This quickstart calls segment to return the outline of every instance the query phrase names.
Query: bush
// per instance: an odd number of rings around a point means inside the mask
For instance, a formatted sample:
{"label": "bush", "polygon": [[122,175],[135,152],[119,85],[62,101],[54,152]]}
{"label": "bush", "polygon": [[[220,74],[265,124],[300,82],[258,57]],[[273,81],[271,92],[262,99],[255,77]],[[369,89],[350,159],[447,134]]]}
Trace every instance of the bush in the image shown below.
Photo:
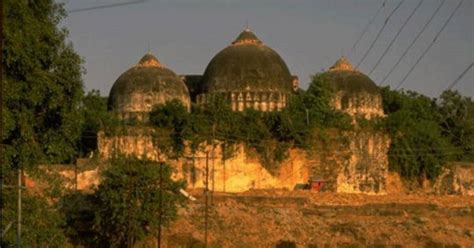
{"label": "bush", "polygon": [[276,163],[287,158],[289,149],[293,147],[310,148],[310,140],[315,129],[338,128],[345,130],[352,128],[351,119],[347,114],[335,110],[329,105],[334,92],[322,76],[315,75],[307,92],[299,91],[290,100],[287,108],[278,112],[262,112],[247,108],[244,112],[233,112],[227,99],[218,95],[213,96],[208,103],[201,105],[193,105],[191,113],[187,113],[185,107],[178,101],[172,101],[162,105],[156,106],[150,115],[150,120],[153,125],[163,130],[160,135],[165,136],[168,142],[161,138],[160,149],[164,150],[170,157],[179,157],[184,150],[185,143],[189,143],[192,151],[196,151],[202,144],[215,145],[217,139],[225,149],[224,160],[232,157],[235,150],[234,144],[242,143],[253,150],[257,151],[263,164],[271,171]]}
{"label": "bush", "polygon": [[187,187],[183,181],[175,181],[171,180],[172,169],[167,164],[133,158],[118,157],[112,160],[109,168],[104,172],[101,183],[94,194],[96,204],[94,230],[96,234],[96,242],[101,247],[132,247],[135,242],[142,240],[149,235],[156,234],[157,230],[175,220],[177,216],[177,207],[185,203],[185,197],[179,193],[179,189]]}
{"label": "bush", "polygon": [[447,160],[451,159],[452,146],[449,141],[442,133],[442,130],[439,124],[441,118],[435,100],[414,92],[392,91],[387,87],[382,90],[384,110],[388,116],[385,122],[386,129],[390,135],[392,140],[389,152],[389,161],[390,169],[399,173],[406,178],[424,178],[433,179],[438,176]]}

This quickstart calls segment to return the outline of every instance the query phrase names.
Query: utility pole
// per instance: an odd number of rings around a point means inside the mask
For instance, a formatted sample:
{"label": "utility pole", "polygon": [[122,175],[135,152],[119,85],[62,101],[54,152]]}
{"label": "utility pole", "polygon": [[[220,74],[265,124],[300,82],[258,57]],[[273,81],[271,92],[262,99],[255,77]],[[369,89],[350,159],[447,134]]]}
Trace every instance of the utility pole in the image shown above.
{"label": "utility pole", "polygon": [[[132,216],[130,212],[131,207],[132,203],[132,198],[131,194],[133,194],[129,191],[133,191],[135,188],[132,183],[132,179],[129,175],[127,179],[128,185],[128,190],[129,192],[127,194],[127,209],[128,207],[127,215],[128,213],[127,219],[128,223],[127,224],[127,236],[128,234],[127,240],[127,244],[128,248],[133,248],[134,242],[134,241],[131,234],[132,227],[131,224]],[[126,165],[127,167],[130,166],[129,161],[126,161]],[[132,187],[133,185],[133,189]]]}
{"label": "utility pole", "polygon": [[224,145],[222,147],[223,169],[223,192],[226,192],[226,186],[225,188],[226,182],[226,162],[225,164],[226,160],[226,146],[227,146],[224,140]]}
{"label": "utility pole", "polygon": [[191,180],[193,187],[194,189],[195,187],[196,178],[196,174],[195,157],[195,151],[193,151],[192,154],[192,165],[191,176]]}
{"label": "utility pole", "polygon": [[209,151],[206,151],[206,169],[205,178],[206,176],[205,185],[205,193],[204,191],[205,197],[205,247],[207,248],[208,240],[208,193],[209,189],[208,185],[209,179],[209,168],[208,164],[209,156]]}
{"label": "utility pole", "polygon": [[213,196],[215,184],[215,142],[215,137],[216,123],[214,122],[212,129],[212,182],[211,199],[211,205],[215,204],[214,203],[213,200]]}
{"label": "utility pole", "polygon": [[160,187],[159,196],[159,218],[158,237],[158,248],[161,248],[161,242],[162,224],[162,212],[163,214],[162,207],[163,207],[162,202],[163,183],[162,172],[163,163],[161,161],[160,163],[160,168],[159,172],[160,174],[159,189]]}
{"label": "utility pole", "polygon": [[74,169],[75,167],[74,175],[75,173],[74,178],[75,176],[74,181],[75,179],[74,188],[76,192],[78,187],[78,185],[77,187],[78,181],[78,165],[77,158],[75,164]]}
{"label": "utility pole", "polygon": [[309,127],[309,112],[307,108],[305,108],[306,116],[306,122]]}
{"label": "utility pole", "polygon": [[[4,152],[3,151],[3,124],[0,124],[0,166],[0,194],[2,194],[0,197],[1,201],[0,202],[0,233],[3,241],[3,234],[5,229],[3,227],[3,211],[4,207],[3,189],[4,174],[3,157]],[[0,66],[0,119],[3,120],[3,106],[4,102],[3,95],[4,85],[3,70],[3,66]],[[3,52],[4,43],[3,34],[4,34],[3,29],[3,25],[0,25],[0,36],[1,40],[0,44],[0,48]],[[0,12],[3,16],[3,1],[0,5]],[[0,53],[0,60],[3,61],[3,53]]]}
{"label": "utility pole", "polygon": [[17,248],[21,248],[21,231],[22,213],[22,205],[22,191],[21,193],[22,187],[22,171],[20,166],[19,166],[17,172],[18,170],[18,192],[17,211]]}

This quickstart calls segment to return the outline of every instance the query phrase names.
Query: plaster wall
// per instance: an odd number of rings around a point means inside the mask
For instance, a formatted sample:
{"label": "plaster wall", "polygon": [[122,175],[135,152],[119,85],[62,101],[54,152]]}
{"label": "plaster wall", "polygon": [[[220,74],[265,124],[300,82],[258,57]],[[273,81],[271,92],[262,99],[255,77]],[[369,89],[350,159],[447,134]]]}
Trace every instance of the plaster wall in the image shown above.
{"label": "plaster wall", "polygon": [[326,180],[325,189],[329,191],[351,193],[385,194],[386,190],[386,178],[388,170],[388,161],[387,154],[390,142],[387,135],[380,133],[358,132],[336,132],[328,134],[327,140],[314,139],[314,148],[310,151],[299,149],[290,149],[288,158],[278,164],[277,169],[271,173],[262,162],[256,152],[248,149],[243,145],[238,146],[232,158],[222,160],[221,146],[205,146],[198,152],[192,153],[188,148],[182,157],[176,160],[166,159],[153,144],[152,135],[138,134],[108,137],[103,134],[99,135],[99,147],[100,157],[105,160],[111,158],[114,154],[121,153],[156,160],[167,160],[175,169],[175,178],[182,178],[186,180],[189,188],[204,188],[206,183],[206,174],[209,189],[226,192],[240,192],[252,189],[284,188],[293,189],[296,184],[307,182],[310,178]]}

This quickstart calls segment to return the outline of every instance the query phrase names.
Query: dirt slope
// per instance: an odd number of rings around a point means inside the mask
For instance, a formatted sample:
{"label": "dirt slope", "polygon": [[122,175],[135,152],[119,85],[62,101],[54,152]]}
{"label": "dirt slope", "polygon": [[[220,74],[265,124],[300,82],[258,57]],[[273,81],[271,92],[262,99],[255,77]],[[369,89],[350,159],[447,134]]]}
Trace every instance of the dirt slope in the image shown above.
{"label": "dirt slope", "polygon": [[[275,191],[264,190],[235,194],[213,194],[213,204],[209,209],[209,247],[474,247],[474,196],[401,195],[371,196],[354,194],[316,193],[304,191]],[[196,202],[189,204],[187,209],[180,210],[180,218],[167,232],[166,239],[169,247],[202,247],[205,232],[204,217],[204,195],[194,192],[198,198]]]}

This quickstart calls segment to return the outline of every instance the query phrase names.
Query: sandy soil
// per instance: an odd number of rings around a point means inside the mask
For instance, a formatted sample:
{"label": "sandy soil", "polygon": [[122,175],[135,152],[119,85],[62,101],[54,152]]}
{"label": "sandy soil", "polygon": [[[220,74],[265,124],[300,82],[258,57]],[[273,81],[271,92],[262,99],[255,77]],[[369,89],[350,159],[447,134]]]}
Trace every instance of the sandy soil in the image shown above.
{"label": "sandy soil", "polygon": [[[260,190],[236,194],[214,193],[209,207],[208,238],[209,247],[414,247],[474,247],[474,196],[444,196],[420,194],[396,194],[377,196],[353,194],[319,193],[303,191]],[[187,208],[179,210],[180,219],[166,231],[168,247],[202,247],[205,239],[205,198],[202,192],[194,191],[197,201],[189,204]]]}

